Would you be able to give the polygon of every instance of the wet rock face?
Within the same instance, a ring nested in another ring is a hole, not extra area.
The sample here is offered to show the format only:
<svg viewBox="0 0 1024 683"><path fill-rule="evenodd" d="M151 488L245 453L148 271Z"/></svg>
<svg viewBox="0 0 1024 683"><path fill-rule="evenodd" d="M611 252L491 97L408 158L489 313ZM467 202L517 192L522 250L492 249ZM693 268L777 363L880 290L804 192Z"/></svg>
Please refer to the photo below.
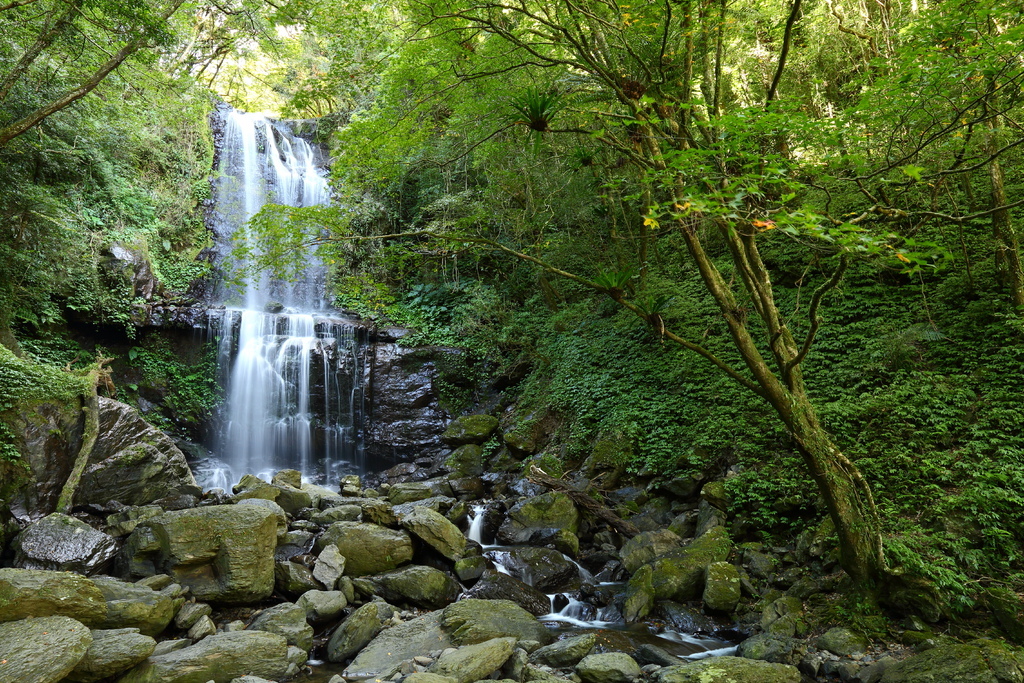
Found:
<svg viewBox="0 0 1024 683"><path fill-rule="evenodd" d="M437 370L433 358L440 354L457 352L449 349L422 349L402 347L392 343L375 343L370 366L370 384L369 401L372 407L370 421L365 433L365 450L368 461L379 465L413 459L419 456L438 456L443 450L439 439L448 424L448 415L438 405L439 396L435 384Z"/></svg>
<svg viewBox="0 0 1024 683"><path fill-rule="evenodd" d="M87 575L99 572L111 562L117 549L115 540L110 536L94 529L80 520L58 513L54 513L34 523L22 531L14 541L15 556L14 565L21 568L47 570L72 571Z"/></svg>

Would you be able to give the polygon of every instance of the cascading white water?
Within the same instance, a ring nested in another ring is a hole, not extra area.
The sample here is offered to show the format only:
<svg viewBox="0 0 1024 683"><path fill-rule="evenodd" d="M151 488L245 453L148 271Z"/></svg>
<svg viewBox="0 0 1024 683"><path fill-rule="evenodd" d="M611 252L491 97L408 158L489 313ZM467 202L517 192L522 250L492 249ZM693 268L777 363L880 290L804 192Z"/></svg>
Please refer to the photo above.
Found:
<svg viewBox="0 0 1024 683"><path fill-rule="evenodd" d="M231 109L223 113L223 139L220 149L219 175L214 184L213 228L223 257L221 268L241 274L243 292L227 290L220 295L229 307L209 312L211 333L219 337L219 361L226 394L216 454L224 467L211 469L204 484L222 487L248 473L267 478L279 469L297 468L307 479L335 484L341 475L363 471L360 423L364 411L362 393L363 369L361 328L329 312L324 293L325 270L315 252L304 256L307 264L294 282L276 281L264 272L251 272L246 261L236 261L227 255L236 240L249 238L246 225L267 202L299 207L329 203L329 184L316 165L316 153L309 143L264 116ZM256 258L261 253L254 242L249 251Z"/></svg>

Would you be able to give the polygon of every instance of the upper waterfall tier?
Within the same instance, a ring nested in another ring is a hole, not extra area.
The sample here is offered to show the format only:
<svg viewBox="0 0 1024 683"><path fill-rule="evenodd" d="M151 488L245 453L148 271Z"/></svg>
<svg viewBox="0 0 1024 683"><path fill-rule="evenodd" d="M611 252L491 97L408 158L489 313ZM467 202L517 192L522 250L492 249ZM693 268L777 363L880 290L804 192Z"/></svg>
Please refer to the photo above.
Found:
<svg viewBox="0 0 1024 683"><path fill-rule="evenodd" d="M245 291L224 291L219 294L223 302L251 310L262 310L272 303L303 312L325 310L324 289L325 270L314 252L310 254L307 266L294 283L275 281L263 273L249 273L249 263L232 261L230 252L240 239L248 239L246 228L248 222L268 202L298 207L325 204L330 200L329 185L322 167L318 166L319 152L306 141L292 133L284 123L272 121L262 114L242 112L234 109L218 110L223 119L218 174L214 181L212 227L226 270L241 273ZM253 257L261 255L257 244L250 244Z"/></svg>

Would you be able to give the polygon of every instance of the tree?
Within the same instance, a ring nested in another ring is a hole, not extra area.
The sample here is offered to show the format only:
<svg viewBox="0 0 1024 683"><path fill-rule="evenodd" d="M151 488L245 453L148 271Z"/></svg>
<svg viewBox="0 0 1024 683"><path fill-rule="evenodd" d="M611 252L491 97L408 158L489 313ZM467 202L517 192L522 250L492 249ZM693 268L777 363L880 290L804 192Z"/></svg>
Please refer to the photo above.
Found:
<svg viewBox="0 0 1024 683"><path fill-rule="evenodd" d="M17 28L17 32L28 39L20 56L0 82L0 102L6 105L8 114L0 122L0 147L33 128L49 116L67 107L91 92L112 72L134 54L165 39L166 22L185 0L171 0L163 7L152 7L141 2L123 3L72 1L47 3L41 13L38 4L30 8L5 6L0 21ZM16 87L31 92L41 83L47 83L46 97L30 110L10 106L9 98ZM78 58L72 55L78 50Z"/></svg>

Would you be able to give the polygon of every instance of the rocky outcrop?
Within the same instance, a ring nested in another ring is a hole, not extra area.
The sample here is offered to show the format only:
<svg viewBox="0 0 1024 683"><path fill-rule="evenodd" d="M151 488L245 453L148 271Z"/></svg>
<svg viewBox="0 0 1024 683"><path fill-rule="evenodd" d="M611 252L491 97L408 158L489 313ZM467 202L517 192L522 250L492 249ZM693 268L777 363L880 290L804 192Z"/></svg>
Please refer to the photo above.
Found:
<svg viewBox="0 0 1024 683"><path fill-rule="evenodd" d="M131 406L105 397L99 397L100 421L99 434L74 500L79 504L93 504L104 505L113 499L125 505L144 505L161 500L172 500L180 496L201 496L202 492L196 483L183 454L168 436L148 423Z"/></svg>
<svg viewBox="0 0 1024 683"><path fill-rule="evenodd" d="M936 683L940 681L956 681L960 683L1015 683L1024 680L1024 658L996 641L980 639L969 643L941 645L889 667L882 677L881 683Z"/></svg>

